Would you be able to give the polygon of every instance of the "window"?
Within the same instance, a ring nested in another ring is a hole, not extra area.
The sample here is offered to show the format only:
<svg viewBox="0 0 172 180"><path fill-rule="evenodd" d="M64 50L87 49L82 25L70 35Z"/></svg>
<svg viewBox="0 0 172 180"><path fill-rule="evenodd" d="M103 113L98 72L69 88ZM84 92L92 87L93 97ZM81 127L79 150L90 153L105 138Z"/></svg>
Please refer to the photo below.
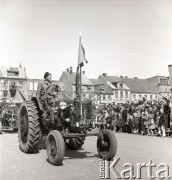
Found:
<svg viewBox="0 0 172 180"><path fill-rule="evenodd" d="M166 79L160 79L160 84L168 84L168 80Z"/></svg>
<svg viewBox="0 0 172 180"><path fill-rule="evenodd" d="M30 90L33 90L33 82L30 82Z"/></svg>
<svg viewBox="0 0 172 180"><path fill-rule="evenodd" d="M133 98L136 99L136 94L133 94Z"/></svg>
<svg viewBox="0 0 172 180"><path fill-rule="evenodd" d="M155 96L156 100L158 97L156 94Z"/></svg>
<svg viewBox="0 0 172 180"><path fill-rule="evenodd" d="M125 92L125 97L128 98L128 92Z"/></svg>
<svg viewBox="0 0 172 180"><path fill-rule="evenodd" d="M120 98L123 98L123 92L120 92Z"/></svg>
<svg viewBox="0 0 172 180"><path fill-rule="evenodd" d="M7 74L7 76L18 76L19 73L15 72L12 72L8 71Z"/></svg>
<svg viewBox="0 0 172 180"><path fill-rule="evenodd" d="M143 96L147 99L147 95Z"/></svg>
<svg viewBox="0 0 172 180"><path fill-rule="evenodd" d="M83 94L83 97L86 97L86 94Z"/></svg>
<svg viewBox="0 0 172 180"><path fill-rule="evenodd" d="M151 94L150 97L151 101L153 99Z"/></svg>
<svg viewBox="0 0 172 180"><path fill-rule="evenodd" d="M91 86L87 86L87 89L90 90L91 90Z"/></svg>
<svg viewBox="0 0 172 180"><path fill-rule="evenodd" d="M34 82L34 89L36 92L38 85L38 83L36 82Z"/></svg>
<svg viewBox="0 0 172 180"><path fill-rule="evenodd" d="M4 87L8 87L8 81L6 80L4 80Z"/></svg>
<svg viewBox="0 0 172 180"><path fill-rule="evenodd" d="M97 100L101 100L101 96L99 95L97 95Z"/></svg>
<svg viewBox="0 0 172 180"><path fill-rule="evenodd" d="M105 95L103 95L103 100L105 100Z"/></svg>
<svg viewBox="0 0 172 180"><path fill-rule="evenodd" d="M4 97L7 97L8 93L8 91L4 91Z"/></svg>
<svg viewBox="0 0 172 180"><path fill-rule="evenodd" d="M139 99L141 100L142 99L142 95L139 95Z"/></svg>
<svg viewBox="0 0 172 180"><path fill-rule="evenodd" d="M123 84L121 82L119 85L119 88L123 88Z"/></svg>
<svg viewBox="0 0 172 180"><path fill-rule="evenodd" d="M112 99L111 95L108 95L108 99L111 100L112 100Z"/></svg>
<svg viewBox="0 0 172 180"><path fill-rule="evenodd" d="M115 92L115 98L118 98L118 92Z"/></svg>

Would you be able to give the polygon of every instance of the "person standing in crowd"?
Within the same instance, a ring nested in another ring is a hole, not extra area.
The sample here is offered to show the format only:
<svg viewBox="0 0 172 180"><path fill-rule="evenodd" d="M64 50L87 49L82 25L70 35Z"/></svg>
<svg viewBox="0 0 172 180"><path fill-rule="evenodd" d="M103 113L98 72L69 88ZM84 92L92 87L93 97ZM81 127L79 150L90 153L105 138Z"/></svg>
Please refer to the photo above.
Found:
<svg viewBox="0 0 172 180"><path fill-rule="evenodd" d="M154 121L153 117L153 113L150 109L149 114L148 127L148 135L152 135L155 133L153 133L155 129Z"/></svg>
<svg viewBox="0 0 172 180"><path fill-rule="evenodd" d="M144 135L147 135L148 133L148 125L149 119L149 115L147 110L146 109L143 117L144 124L144 128L145 132L144 130Z"/></svg>
<svg viewBox="0 0 172 180"><path fill-rule="evenodd" d="M169 103L167 99L168 98L163 97L162 100L162 112L160 124L159 124L161 128L162 132L162 137L166 137L166 129L169 128L170 122L170 110Z"/></svg>
<svg viewBox="0 0 172 180"><path fill-rule="evenodd" d="M115 132L116 131L116 127L117 119L115 118L117 118L114 110L112 109L110 114L111 122L111 130Z"/></svg>
<svg viewBox="0 0 172 180"><path fill-rule="evenodd" d="M155 128L155 132L153 132L157 135L159 135L158 132L158 127L160 116L160 111L158 109L156 113L155 112L154 120Z"/></svg>

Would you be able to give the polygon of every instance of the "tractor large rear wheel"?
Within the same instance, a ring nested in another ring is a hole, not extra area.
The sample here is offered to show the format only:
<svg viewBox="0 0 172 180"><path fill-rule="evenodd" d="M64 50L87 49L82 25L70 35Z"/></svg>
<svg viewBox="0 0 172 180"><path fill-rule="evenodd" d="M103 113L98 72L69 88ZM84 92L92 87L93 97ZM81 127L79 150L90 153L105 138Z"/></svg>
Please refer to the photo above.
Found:
<svg viewBox="0 0 172 180"><path fill-rule="evenodd" d="M2 134L2 123L0 119L0 134Z"/></svg>
<svg viewBox="0 0 172 180"><path fill-rule="evenodd" d="M27 101L23 102L19 111L19 125L18 129L19 143L19 148L25 153L32 153L38 150L38 145L40 129L40 125L38 119L39 119L38 115L38 111L36 109L35 104L31 101Z"/></svg>

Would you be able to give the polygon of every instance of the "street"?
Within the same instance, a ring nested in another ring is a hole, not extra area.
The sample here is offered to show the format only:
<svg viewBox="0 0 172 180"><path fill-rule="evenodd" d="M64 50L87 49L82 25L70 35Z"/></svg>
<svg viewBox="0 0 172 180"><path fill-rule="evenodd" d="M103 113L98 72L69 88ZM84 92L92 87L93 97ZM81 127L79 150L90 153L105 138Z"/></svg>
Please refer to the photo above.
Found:
<svg viewBox="0 0 172 180"><path fill-rule="evenodd" d="M0 179L3 180L69 180L94 180L99 179L100 172L99 165L100 161L98 157L96 146L96 141L97 137L87 137L82 149L78 151L73 151L66 149L65 157L62 166L53 166L47 162L47 155L45 149L40 150L39 154L25 154L20 151L18 147L18 137L17 133L11 133L7 132L0 136ZM149 163L150 158L157 166L152 173L156 176L155 170L158 170L158 165L161 163L166 163L169 167L170 176L172 173L172 138L167 138L143 136L131 134L121 133L116 133L118 144L118 149L115 158L121 158L115 168L119 171L123 170L127 168L122 167L124 163L131 163L135 168L137 163ZM142 175L142 179L146 180L148 177L146 168L145 168ZM115 179L114 175L111 172L111 178Z"/></svg>

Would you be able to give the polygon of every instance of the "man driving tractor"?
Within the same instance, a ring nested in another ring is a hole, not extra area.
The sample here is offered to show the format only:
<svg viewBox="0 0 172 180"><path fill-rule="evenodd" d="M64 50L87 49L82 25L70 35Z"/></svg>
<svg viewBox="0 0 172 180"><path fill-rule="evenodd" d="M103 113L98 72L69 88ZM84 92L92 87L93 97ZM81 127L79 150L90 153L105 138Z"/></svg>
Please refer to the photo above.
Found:
<svg viewBox="0 0 172 180"><path fill-rule="evenodd" d="M44 75L44 81L38 84L37 93L36 91L36 96L39 102L42 111L42 108L46 108L42 105L45 103L45 105L49 110L49 105L48 101L46 104L45 99L48 98L50 100L52 97L53 96L57 94L60 90L60 87L58 85L54 86L53 85L52 81L52 77L51 73L47 72ZM53 88L56 87L56 89Z"/></svg>

